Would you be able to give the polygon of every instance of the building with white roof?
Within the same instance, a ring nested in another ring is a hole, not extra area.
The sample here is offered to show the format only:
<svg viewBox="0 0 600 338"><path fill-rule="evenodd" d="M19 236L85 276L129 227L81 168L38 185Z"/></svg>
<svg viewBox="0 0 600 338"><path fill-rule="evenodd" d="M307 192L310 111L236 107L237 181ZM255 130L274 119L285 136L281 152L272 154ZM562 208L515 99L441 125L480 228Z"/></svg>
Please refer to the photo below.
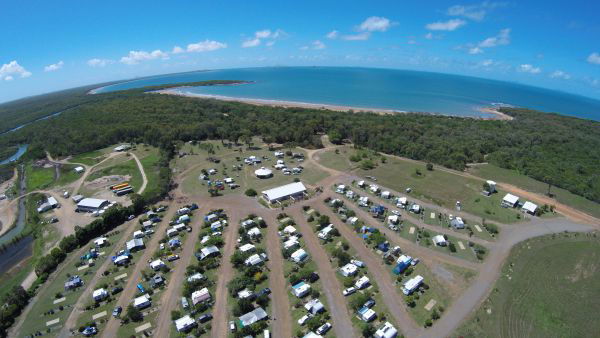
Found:
<svg viewBox="0 0 600 338"><path fill-rule="evenodd" d="M200 258L201 260L205 258L219 255L220 253L219 249L215 246L208 246L210 247L205 247L200 250Z"/></svg>
<svg viewBox="0 0 600 338"><path fill-rule="evenodd" d="M255 245L248 243L239 247L239 250L244 253L254 251L256 249Z"/></svg>
<svg viewBox="0 0 600 338"><path fill-rule="evenodd" d="M529 201L526 201L523 205L522 209L526 211L528 213L532 215L535 215L535 213L538 207L537 205Z"/></svg>
<svg viewBox="0 0 600 338"><path fill-rule="evenodd" d="M397 200L397 205L398 207L402 207L406 205L407 205L408 202L407 197L399 197Z"/></svg>
<svg viewBox="0 0 600 338"><path fill-rule="evenodd" d="M368 277L366 276L364 276L360 278L355 282L355 286L359 289L362 289L367 287L370 285L370 281Z"/></svg>
<svg viewBox="0 0 600 338"><path fill-rule="evenodd" d="M405 283L404 284L402 290L405 295L409 295L415 291L423 282L424 278L420 275L417 275L417 276L409 280Z"/></svg>
<svg viewBox="0 0 600 338"><path fill-rule="evenodd" d="M496 190L496 182L491 180L487 180L486 183L487 183L489 187L489 191L490 193L494 193Z"/></svg>
<svg viewBox="0 0 600 338"><path fill-rule="evenodd" d="M94 240L94 245L97 247L102 247L108 244L108 239L105 237L101 237Z"/></svg>
<svg viewBox="0 0 600 338"><path fill-rule="evenodd" d="M358 312L359 315L362 321L369 322L375 319L377 316L375 311L369 308L365 307L362 307Z"/></svg>
<svg viewBox="0 0 600 338"><path fill-rule="evenodd" d="M284 233L290 235L295 234L297 230L294 226L290 225L287 225L283 230Z"/></svg>
<svg viewBox="0 0 600 338"><path fill-rule="evenodd" d="M306 188L302 182L296 182L267 190L262 192L264 198L270 203L280 202L289 198L294 199L303 197L306 193Z"/></svg>
<svg viewBox="0 0 600 338"><path fill-rule="evenodd" d="M390 323L385 321L384 325L375 332L375 338L393 338L397 337L398 333L398 330Z"/></svg>
<svg viewBox="0 0 600 338"><path fill-rule="evenodd" d="M329 238L329 235L330 233L334 228L332 224L329 224L328 226L320 230L318 234L318 237L325 240Z"/></svg>
<svg viewBox="0 0 600 338"><path fill-rule="evenodd" d="M465 228L465 224L462 218L460 217L456 217L450 221L451 225L452 226L457 229L461 229Z"/></svg>
<svg viewBox="0 0 600 338"><path fill-rule="evenodd" d="M92 298L96 301L101 301L108 297L109 294L108 293L104 288L102 288L94 291L93 290Z"/></svg>
<svg viewBox="0 0 600 338"><path fill-rule="evenodd" d="M358 205L361 206L368 206L369 204L369 198L366 196L362 196L364 197L360 197L358 201Z"/></svg>
<svg viewBox="0 0 600 338"><path fill-rule="evenodd" d="M261 230L256 227L253 228L247 231L247 235L251 237L252 238L257 238L262 236Z"/></svg>
<svg viewBox="0 0 600 338"><path fill-rule="evenodd" d="M518 203L519 199L520 198L516 196L509 193L507 193L503 198L501 205L504 207L515 207Z"/></svg>
<svg viewBox="0 0 600 338"><path fill-rule="evenodd" d="M84 198L77 203L77 211L82 212L94 212L98 211L104 207L105 206L109 204L108 200L92 198Z"/></svg>
<svg viewBox="0 0 600 338"><path fill-rule="evenodd" d="M242 328L253 324L268 317L268 315L265 310L261 307L259 307L250 312L243 315L239 317L239 321Z"/></svg>
<svg viewBox="0 0 600 338"><path fill-rule="evenodd" d="M396 215L391 215L389 216L388 217L388 224L392 224L396 225L398 224L400 220L400 216Z"/></svg>
<svg viewBox="0 0 600 338"><path fill-rule="evenodd" d="M292 292L296 297L301 298L308 294L311 288L311 286L309 284L302 282L298 284L293 286L292 288Z"/></svg>
<svg viewBox="0 0 600 338"><path fill-rule="evenodd" d="M434 244L440 246L444 246L448 245L448 241L445 239L443 235L437 235L433 237L432 240Z"/></svg>
<svg viewBox="0 0 600 338"><path fill-rule="evenodd" d="M188 277L187 280L188 282L192 282L204 279L204 276L200 273L198 272Z"/></svg>
<svg viewBox="0 0 600 338"><path fill-rule="evenodd" d="M211 299L211 296L209 291L207 288L203 288L194 292L193 292L191 296L193 305L195 305L201 302L203 302Z"/></svg>
<svg viewBox="0 0 600 338"><path fill-rule="evenodd" d="M74 171L79 174L84 172L85 171L84 167L80 166L78 166L74 168Z"/></svg>
<svg viewBox="0 0 600 338"><path fill-rule="evenodd" d="M261 179L265 179L269 178L273 176L273 174L272 170L269 169L264 167L258 168L260 169L255 170L255 174L257 178Z"/></svg>
<svg viewBox="0 0 600 338"><path fill-rule="evenodd" d="M346 186L342 184L341 184L337 186L336 191L338 193L343 194L346 190Z"/></svg>
<svg viewBox="0 0 600 338"><path fill-rule="evenodd" d="M141 296L134 299L134 303L133 306L139 310L139 309L143 309L147 307L151 306L151 301L149 297L145 294Z"/></svg>
<svg viewBox="0 0 600 338"><path fill-rule="evenodd" d="M193 318L188 315L185 316L180 318L176 320L175 321L176 330L179 332L186 332L193 328L197 326L197 324Z"/></svg>
<svg viewBox="0 0 600 338"><path fill-rule="evenodd" d="M299 243L297 239L298 238L294 236L292 237L283 243L283 246L284 250L289 250L287 249L293 248L299 245Z"/></svg>
<svg viewBox="0 0 600 338"><path fill-rule="evenodd" d="M345 277L353 276L357 273L358 269L359 268L355 265L351 263L349 263L340 268L340 273Z"/></svg>
<svg viewBox="0 0 600 338"><path fill-rule="evenodd" d="M381 197L387 199L388 199L392 196L391 195L390 191L384 191L381 193Z"/></svg>
<svg viewBox="0 0 600 338"><path fill-rule="evenodd" d="M160 269L164 266L166 266L164 262L162 260L158 259L156 260L155 260L150 263L150 267L155 271L159 270Z"/></svg>
<svg viewBox="0 0 600 338"><path fill-rule="evenodd" d="M257 254L253 254L244 261L244 264L247 266L255 266L260 264L263 263L263 259Z"/></svg>
<svg viewBox="0 0 600 338"><path fill-rule="evenodd" d="M142 238L134 238L126 243L126 247L128 251L135 251L140 250L145 248L145 246Z"/></svg>
<svg viewBox="0 0 600 338"><path fill-rule="evenodd" d="M305 309L313 315L321 312L325 310L324 306L320 301L319 299L312 299L304 305Z"/></svg>
<svg viewBox="0 0 600 338"><path fill-rule="evenodd" d="M291 254L290 258L295 262L298 263L302 262L308 258L308 253L303 249L298 249L298 250Z"/></svg>

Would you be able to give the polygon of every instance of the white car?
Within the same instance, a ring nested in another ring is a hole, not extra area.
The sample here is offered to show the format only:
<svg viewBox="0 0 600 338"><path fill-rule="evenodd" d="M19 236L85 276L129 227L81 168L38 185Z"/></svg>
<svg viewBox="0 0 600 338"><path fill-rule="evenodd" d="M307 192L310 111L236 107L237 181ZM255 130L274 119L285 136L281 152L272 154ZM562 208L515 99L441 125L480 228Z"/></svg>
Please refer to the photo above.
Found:
<svg viewBox="0 0 600 338"><path fill-rule="evenodd" d="M348 288L344 290L343 289L343 294L344 296L348 296L356 292L356 288L354 287L350 287Z"/></svg>
<svg viewBox="0 0 600 338"><path fill-rule="evenodd" d="M312 317L310 314L306 314L297 321L300 326L301 324L301 326L305 324L308 319Z"/></svg>
<svg viewBox="0 0 600 338"><path fill-rule="evenodd" d="M160 249L163 250L165 249L165 244L163 243L160 244Z"/></svg>
<svg viewBox="0 0 600 338"><path fill-rule="evenodd" d="M353 259L349 262L351 263L357 266L357 267L361 267L361 268L365 266L365 264L361 261Z"/></svg>
<svg viewBox="0 0 600 338"><path fill-rule="evenodd" d="M326 333L332 326L329 322L328 322L317 328L316 333L320 335L322 335Z"/></svg>
<svg viewBox="0 0 600 338"><path fill-rule="evenodd" d="M397 210L392 210L391 213L397 216L400 216L401 215L399 211Z"/></svg>

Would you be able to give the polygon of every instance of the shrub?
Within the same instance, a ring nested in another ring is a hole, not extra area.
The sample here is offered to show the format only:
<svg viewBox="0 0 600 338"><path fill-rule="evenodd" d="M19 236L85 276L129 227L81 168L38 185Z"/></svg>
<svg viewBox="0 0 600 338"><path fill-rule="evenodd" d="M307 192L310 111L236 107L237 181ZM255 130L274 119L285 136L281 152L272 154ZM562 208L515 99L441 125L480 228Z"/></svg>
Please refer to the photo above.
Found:
<svg viewBox="0 0 600 338"><path fill-rule="evenodd" d="M256 190L255 190L251 188L250 188L245 191L245 195L249 197L253 197L257 195L257 194Z"/></svg>

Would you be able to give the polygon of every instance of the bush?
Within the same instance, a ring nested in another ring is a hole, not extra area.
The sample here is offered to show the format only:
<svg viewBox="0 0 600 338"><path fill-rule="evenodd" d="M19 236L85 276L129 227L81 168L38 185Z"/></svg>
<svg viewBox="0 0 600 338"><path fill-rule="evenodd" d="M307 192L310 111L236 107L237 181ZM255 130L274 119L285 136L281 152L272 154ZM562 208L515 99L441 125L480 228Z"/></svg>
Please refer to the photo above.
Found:
<svg viewBox="0 0 600 338"><path fill-rule="evenodd" d="M143 320L143 314L136 308L132 305L129 305L127 308L126 313L126 317L132 321L134 322L138 322Z"/></svg>
<svg viewBox="0 0 600 338"><path fill-rule="evenodd" d="M256 190L255 190L251 188L250 188L245 191L245 195L249 197L253 197L257 195L257 194Z"/></svg>
<svg viewBox="0 0 600 338"><path fill-rule="evenodd" d="M428 163L426 164L426 168L428 171L432 171L433 169L433 165L432 163Z"/></svg>

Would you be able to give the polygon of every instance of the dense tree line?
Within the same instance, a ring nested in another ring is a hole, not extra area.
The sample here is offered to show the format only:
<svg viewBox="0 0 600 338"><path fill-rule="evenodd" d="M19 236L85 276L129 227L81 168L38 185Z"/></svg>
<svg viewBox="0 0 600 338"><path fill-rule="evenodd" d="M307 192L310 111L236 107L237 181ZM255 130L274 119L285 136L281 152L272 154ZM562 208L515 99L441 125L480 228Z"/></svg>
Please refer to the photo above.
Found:
<svg viewBox="0 0 600 338"><path fill-rule="evenodd" d="M521 109L504 109L504 112L514 117L511 121L488 120L419 114L384 115L369 113L334 112L310 109L255 106L241 103L143 93L148 89L138 89L126 91L93 95L97 99L72 109L52 119L40 121L0 138L0 146L30 143L31 154L42 154L45 149L58 156L89 151L122 141L143 142L166 149L176 141L223 139L245 142L253 135L262 136L266 142L290 143L306 147L321 147L319 134L328 132L331 140L338 143L348 138L357 145L386 153L439 164L451 168L461 170L469 163L489 162L504 168L515 169L528 176L566 189L600 203L600 123L592 121Z"/></svg>
<svg viewBox="0 0 600 338"><path fill-rule="evenodd" d="M1 301L2 305L0 308L0 337L6 337L8 328L13 324L15 320L21 313L24 308L27 304L31 296L30 294L19 285L14 287L10 293L7 293Z"/></svg>

